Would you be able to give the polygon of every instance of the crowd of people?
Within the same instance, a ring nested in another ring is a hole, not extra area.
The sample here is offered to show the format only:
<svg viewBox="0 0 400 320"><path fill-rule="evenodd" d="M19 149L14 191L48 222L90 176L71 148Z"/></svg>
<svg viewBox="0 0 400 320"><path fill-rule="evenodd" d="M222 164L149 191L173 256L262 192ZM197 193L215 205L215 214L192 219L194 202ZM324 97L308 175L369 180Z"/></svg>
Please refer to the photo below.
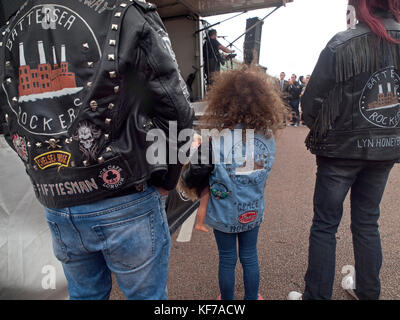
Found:
<svg viewBox="0 0 400 320"><path fill-rule="evenodd" d="M299 127L300 124L306 126L302 118L301 98L304 93L311 76L311 75L304 76L300 76L297 81L297 75L292 73L291 77L286 80L285 78L286 76L285 72L281 72L278 80L277 81L282 98L288 106L291 112L289 120L287 124L289 126Z"/></svg>
<svg viewBox="0 0 400 320"><path fill-rule="evenodd" d="M27 2L0 31L0 79L3 89L0 94L1 125L7 142L23 161L38 199L43 206L52 236L54 253L63 266L71 299L109 299L112 284L111 273L115 274L122 292L129 299L168 299L167 284L171 241L165 209L166 195L178 185L188 194L201 199L196 230L208 231L204 224L212 227L218 249L220 299L235 299L235 269L238 257L243 267L245 299L263 299L259 293L260 275L257 246L258 234L266 206L265 186L275 160L276 147L274 137L277 131L284 128L288 103L292 111L291 125L298 126L302 120L310 130L305 142L308 149L316 156L317 170L313 203L314 215L309 237L309 257L304 292L290 292L289 299L331 299L335 269L336 234L343 212L343 202L351 189L351 214L356 276L351 294L358 299L379 299L382 252L378 224L380 204L391 169L400 157L400 105L398 96L392 93L400 80L400 0L348 0L360 23L335 36L322 52L312 76L299 79L294 74L287 81L283 72L279 81L281 95L265 72L249 67L214 74L207 98L208 105L200 122L203 129L219 132L202 141L186 164L171 160L180 158L180 147L187 142L176 141L177 131L192 130L194 113L165 28L154 6L140 0L120 2L112 9L97 12L85 2L35 0ZM57 3L62 4L63 16L72 15L64 28L44 28L42 23L26 23L33 10L40 16L40 6L51 17L60 10ZM161 137L168 142L169 149L157 149L169 162L154 161L148 157ZM57 62L57 46L61 45L61 71ZM46 63L46 53L52 52L53 64ZM225 161L227 151L233 161ZM12 45L16 36L20 46ZM228 145L230 135L235 143ZM154 138L155 132L163 134ZM75 15L79 11L81 21Z"/></svg>

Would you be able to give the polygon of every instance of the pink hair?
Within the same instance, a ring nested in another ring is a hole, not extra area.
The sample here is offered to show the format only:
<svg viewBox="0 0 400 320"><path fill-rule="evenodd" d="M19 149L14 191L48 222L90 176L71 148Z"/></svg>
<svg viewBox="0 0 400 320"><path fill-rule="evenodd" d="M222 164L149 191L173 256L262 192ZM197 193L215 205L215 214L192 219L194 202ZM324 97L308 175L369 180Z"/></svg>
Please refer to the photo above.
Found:
<svg viewBox="0 0 400 320"><path fill-rule="evenodd" d="M400 0L349 0L349 4L355 7L357 18L360 22L366 23L372 31L374 33L378 36L388 41L393 43L400 44L400 41L393 38L389 35L383 24L375 14L376 9L385 11L390 12L394 15L395 19L400 23Z"/></svg>

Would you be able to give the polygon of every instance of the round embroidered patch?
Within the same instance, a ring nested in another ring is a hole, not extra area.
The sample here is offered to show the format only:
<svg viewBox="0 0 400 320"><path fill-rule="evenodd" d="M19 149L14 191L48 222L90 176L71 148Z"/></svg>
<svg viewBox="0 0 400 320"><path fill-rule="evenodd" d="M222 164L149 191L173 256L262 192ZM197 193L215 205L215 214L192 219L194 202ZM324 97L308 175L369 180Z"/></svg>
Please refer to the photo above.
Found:
<svg viewBox="0 0 400 320"><path fill-rule="evenodd" d="M122 171L123 171L119 166L113 165L108 165L107 167L102 169L99 174L99 178L101 179L103 183L102 186L106 188L111 190L116 189L122 186L125 180L125 179L122 175Z"/></svg>
<svg viewBox="0 0 400 320"><path fill-rule="evenodd" d="M213 196L217 199L223 199L227 198L230 192L229 191L225 185L221 183L215 183L210 187L210 191Z"/></svg>
<svg viewBox="0 0 400 320"><path fill-rule="evenodd" d="M392 128L397 127L400 122L400 104L399 102L400 92L399 88L400 84L400 77L393 67L389 67L374 73L368 81L362 92L359 103L359 109L363 117L369 122L378 127L387 128Z"/></svg>

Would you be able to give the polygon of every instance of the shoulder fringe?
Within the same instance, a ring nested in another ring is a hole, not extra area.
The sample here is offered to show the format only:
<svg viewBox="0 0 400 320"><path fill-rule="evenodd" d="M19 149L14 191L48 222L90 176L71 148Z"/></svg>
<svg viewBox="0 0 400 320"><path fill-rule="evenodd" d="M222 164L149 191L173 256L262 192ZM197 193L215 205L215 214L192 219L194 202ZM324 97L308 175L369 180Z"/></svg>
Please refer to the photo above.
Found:
<svg viewBox="0 0 400 320"><path fill-rule="evenodd" d="M347 42L342 46L338 47L336 51L336 83L342 83L364 72L372 73L389 66L399 67L400 58L400 45L382 39L372 33L369 33L355 38ZM400 32L389 32L389 35L396 40L400 40Z"/></svg>
<svg viewBox="0 0 400 320"><path fill-rule="evenodd" d="M352 39L336 49L336 83L334 87L328 94L326 98L321 102L322 106L312 129L312 133L308 136L306 142L307 146L313 145L313 139L319 139L325 137L329 129L331 129L335 121L340 114L340 106L342 102L343 94L343 83L356 76L364 72L370 74L392 65L395 69L399 69L400 63L400 45L384 40L372 33L369 33ZM389 35L396 40L400 40L400 32L389 32Z"/></svg>

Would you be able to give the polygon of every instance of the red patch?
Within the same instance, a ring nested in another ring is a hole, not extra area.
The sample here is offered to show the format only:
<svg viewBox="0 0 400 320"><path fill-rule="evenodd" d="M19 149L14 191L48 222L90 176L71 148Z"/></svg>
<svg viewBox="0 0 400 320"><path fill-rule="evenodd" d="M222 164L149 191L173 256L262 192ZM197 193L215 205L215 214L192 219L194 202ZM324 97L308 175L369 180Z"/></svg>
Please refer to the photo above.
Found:
<svg viewBox="0 0 400 320"><path fill-rule="evenodd" d="M257 218L257 212L253 211L251 211L241 214L238 219L240 223L245 224L246 224L253 221Z"/></svg>
<svg viewBox="0 0 400 320"><path fill-rule="evenodd" d="M113 169L112 169L105 172L102 177L104 182L108 185L115 185L121 180L121 176L119 172L117 170Z"/></svg>

